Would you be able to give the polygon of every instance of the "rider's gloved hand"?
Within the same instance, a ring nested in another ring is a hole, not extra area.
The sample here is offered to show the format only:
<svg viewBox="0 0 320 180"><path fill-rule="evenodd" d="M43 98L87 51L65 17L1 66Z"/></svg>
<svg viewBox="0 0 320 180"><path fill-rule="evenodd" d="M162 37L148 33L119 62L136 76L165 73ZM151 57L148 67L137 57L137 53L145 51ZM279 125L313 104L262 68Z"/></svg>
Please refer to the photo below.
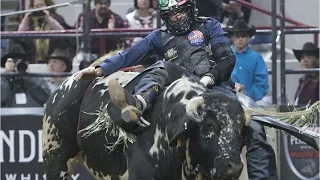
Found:
<svg viewBox="0 0 320 180"><path fill-rule="evenodd" d="M206 87L211 88L215 83L214 77L211 75L205 75L201 78L200 82L206 86Z"/></svg>
<svg viewBox="0 0 320 180"><path fill-rule="evenodd" d="M92 80L103 75L103 72L101 67L90 67L86 68L80 71L79 72L74 78L74 80L78 81L78 80L82 79L87 80Z"/></svg>

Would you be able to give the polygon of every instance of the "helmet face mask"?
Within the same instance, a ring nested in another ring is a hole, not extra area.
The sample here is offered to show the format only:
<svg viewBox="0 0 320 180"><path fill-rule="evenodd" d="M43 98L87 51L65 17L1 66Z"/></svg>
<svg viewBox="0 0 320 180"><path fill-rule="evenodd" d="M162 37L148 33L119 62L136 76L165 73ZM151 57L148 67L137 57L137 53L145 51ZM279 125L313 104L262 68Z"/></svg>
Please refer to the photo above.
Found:
<svg viewBox="0 0 320 180"><path fill-rule="evenodd" d="M171 33L178 35L187 33L193 25L195 21L195 6L193 2L193 0L158 0L158 11L160 15L160 16Z"/></svg>

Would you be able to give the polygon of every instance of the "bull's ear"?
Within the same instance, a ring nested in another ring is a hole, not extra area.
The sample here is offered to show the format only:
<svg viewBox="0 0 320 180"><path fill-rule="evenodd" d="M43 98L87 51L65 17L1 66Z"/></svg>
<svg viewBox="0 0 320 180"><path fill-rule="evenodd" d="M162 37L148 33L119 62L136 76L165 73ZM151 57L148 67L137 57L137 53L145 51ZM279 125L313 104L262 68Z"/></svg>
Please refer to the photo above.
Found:
<svg viewBox="0 0 320 180"><path fill-rule="evenodd" d="M178 147L184 145L185 141L188 136L188 130L189 132L192 125L192 123L195 123L191 121L188 122L186 122L179 126L179 127L176 131L172 138L170 138L169 143L170 146L172 147L176 146Z"/></svg>

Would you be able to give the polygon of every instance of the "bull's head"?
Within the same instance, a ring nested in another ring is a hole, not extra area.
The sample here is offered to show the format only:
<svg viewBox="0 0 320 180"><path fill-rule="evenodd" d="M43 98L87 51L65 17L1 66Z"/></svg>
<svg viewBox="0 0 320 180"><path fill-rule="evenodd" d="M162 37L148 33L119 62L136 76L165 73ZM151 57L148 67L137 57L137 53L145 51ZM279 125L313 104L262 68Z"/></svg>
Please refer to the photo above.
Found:
<svg viewBox="0 0 320 180"><path fill-rule="evenodd" d="M177 130L170 141L170 145L172 146L185 144L186 152L189 157L189 162L187 162L190 170L200 171L202 174L213 178L213 176L218 177L218 179L229 179L238 178L242 170L243 166L240 160L240 144L239 140L244 119L243 111L240 104L236 99L232 99L228 97L223 93L216 91L211 92L193 98L189 100L185 107L185 111L187 115L182 125Z"/></svg>

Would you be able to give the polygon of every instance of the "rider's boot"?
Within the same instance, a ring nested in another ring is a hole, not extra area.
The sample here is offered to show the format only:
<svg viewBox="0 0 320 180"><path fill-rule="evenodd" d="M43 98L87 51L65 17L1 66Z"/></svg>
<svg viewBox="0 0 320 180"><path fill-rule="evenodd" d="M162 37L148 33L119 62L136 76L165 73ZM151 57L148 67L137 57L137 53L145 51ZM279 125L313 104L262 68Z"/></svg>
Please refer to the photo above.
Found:
<svg viewBox="0 0 320 180"><path fill-rule="evenodd" d="M126 122L139 122L143 112L149 108L150 108L158 93L158 86L156 85L140 93L135 96L133 96L126 91L119 83L117 80L111 80L108 84L108 88L111 100L117 106L121 108L121 115L122 119Z"/></svg>

